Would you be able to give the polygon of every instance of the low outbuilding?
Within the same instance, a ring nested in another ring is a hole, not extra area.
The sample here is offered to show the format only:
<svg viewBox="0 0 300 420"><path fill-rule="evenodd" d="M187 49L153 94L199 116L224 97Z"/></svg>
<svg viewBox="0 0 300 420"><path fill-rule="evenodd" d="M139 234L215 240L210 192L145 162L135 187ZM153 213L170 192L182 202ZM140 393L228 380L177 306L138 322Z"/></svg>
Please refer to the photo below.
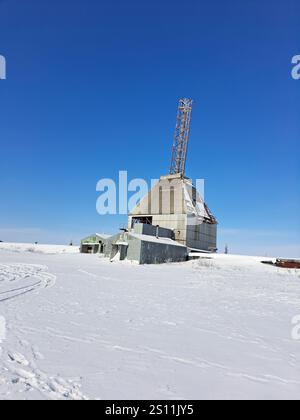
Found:
<svg viewBox="0 0 300 420"><path fill-rule="evenodd" d="M80 253L96 254L98 253L103 254L105 253L105 249L107 240L110 238L110 235L96 233L89 236L81 240Z"/></svg>
<svg viewBox="0 0 300 420"><path fill-rule="evenodd" d="M174 232L171 230L143 224L136 224L131 232L125 231L111 237L107 240L104 254L112 260L125 260L134 261L140 264L156 264L170 262L177 262L186 261L188 257L188 248L174 240Z"/></svg>

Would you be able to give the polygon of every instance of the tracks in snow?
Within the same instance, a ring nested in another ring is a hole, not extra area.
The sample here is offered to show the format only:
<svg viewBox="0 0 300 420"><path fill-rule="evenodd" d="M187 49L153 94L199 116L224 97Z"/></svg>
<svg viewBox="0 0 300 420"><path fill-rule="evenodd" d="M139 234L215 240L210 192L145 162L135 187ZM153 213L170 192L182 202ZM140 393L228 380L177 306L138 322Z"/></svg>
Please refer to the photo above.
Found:
<svg viewBox="0 0 300 420"><path fill-rule="evenodd" d="M38 289L52 287L55 283L57 277L47 272L48 268L46 266L31 264L0 264L0 303L34 291Z"/></svg>
<svg viewBox="0 0 300 420"><path fill-rule="evenodd" d="M37 367L37 362L44 359L43 355L39 352L38 347L32 346L26 341L20 340L15 336L14 342L19 343L12 348L8 343L12 340L5 340L4 334L5 330L1 336L3 340L0 349L1 362L0 365L0 400L10 399L12 395L19 394L21 399L28 399L30 394L38 395L49 400L83 400L87 399L80 390L80 385L77 380L71 379L65 379L58 375L50 375L43 372ZM56 276L49 273L46 266L31 264L0 264L0 303L19 297L28 293L37 291L40 289L52 287L56 281Z"/></svg>
<svg viewBox="0 0 300 420"><path fill-rule="evenodd" d="M38 352L36 348L31 348L28 342L22 342L22 347L29 347L24 349L29 356L28 359L24 354L17 352L4 349L2 351L3 364L0 368L0 400L8 399L17 392L20 396L20 399L28 399L30 393L38 392L44 398L48 400L85 400L89 399L80 391L81 386L77 380L71 379L65 379L57 375L49 375L39 370L36 364L36 360L40 360L44 357Z"/></svg>

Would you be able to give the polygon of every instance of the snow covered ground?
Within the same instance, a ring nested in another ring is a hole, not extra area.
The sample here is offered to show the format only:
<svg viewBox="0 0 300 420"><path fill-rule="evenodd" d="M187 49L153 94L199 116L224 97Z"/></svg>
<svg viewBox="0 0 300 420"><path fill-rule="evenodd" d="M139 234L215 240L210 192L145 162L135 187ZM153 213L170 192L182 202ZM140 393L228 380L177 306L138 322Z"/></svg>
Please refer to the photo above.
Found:
<svg viewBox="0 0 300 420"><path fill-rule="evenodd" d="M300 399L300 341L292 339L292 318L300 314L300 271L286 270L260 264L261 258L217 255L210 259L197 260L186 263L155 266L141 266L118 262L112 263L96 255L80 255L77 248L35 247L35 252L30 251L31 245L0 245L0 399L231 399Z"/></svg>
<svg viewBox="0 0 300 420"><path fill-rule="evenodd" d="M0 250L7 250L20 253L27 252L33 253L50 254L66 254L64 253L73 254L79 254L80 250L79 246L52 245L20 243L0 243Z"/></svg>

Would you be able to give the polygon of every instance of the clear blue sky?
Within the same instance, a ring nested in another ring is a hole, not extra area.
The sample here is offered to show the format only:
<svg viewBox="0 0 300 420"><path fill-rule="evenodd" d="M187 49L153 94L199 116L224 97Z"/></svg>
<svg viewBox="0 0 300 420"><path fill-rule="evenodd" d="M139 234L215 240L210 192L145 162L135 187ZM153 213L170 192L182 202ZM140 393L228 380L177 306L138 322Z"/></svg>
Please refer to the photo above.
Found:
<svg viewBox="0 0 300 420"><path fill-rule="evenodd" d="M300 256L300 169L299 122L300 82L291 78L291 58L300 52L299 0L219 0L215 1L191 0L182 1L92 0L0 0L0 53L7 59L7 80L0 82L0 144L1 148L0 209L0 239L15 241L65 242L96 231L114 232L127 219L123 217L101 217L96 212L95 205L98 194L95 188L97 181L102 177L117 178L118 170L128 170L130 177L156 178L168 172L178 97L185 96L195 99L187 173L191 178L206 178L206 198L209 206L218 219L220 233L219 244L221 251L227 241L232 252Z"/></svg>

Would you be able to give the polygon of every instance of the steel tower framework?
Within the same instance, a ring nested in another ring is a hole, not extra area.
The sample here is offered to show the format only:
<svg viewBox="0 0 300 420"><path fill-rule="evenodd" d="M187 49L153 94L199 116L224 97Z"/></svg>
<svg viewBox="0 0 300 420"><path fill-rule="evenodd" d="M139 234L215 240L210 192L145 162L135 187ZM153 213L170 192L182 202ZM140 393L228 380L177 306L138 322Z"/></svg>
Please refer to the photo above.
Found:
<svg viewBox="0 0 300 420"><path fill-rule="evenodd" d="M172 152L172 157L170 175L179 174L184 177L185 175L188 146L190 135L190 126L193 100L186 98L184 98L179 100L177 119L174 140Z"/></svg>

